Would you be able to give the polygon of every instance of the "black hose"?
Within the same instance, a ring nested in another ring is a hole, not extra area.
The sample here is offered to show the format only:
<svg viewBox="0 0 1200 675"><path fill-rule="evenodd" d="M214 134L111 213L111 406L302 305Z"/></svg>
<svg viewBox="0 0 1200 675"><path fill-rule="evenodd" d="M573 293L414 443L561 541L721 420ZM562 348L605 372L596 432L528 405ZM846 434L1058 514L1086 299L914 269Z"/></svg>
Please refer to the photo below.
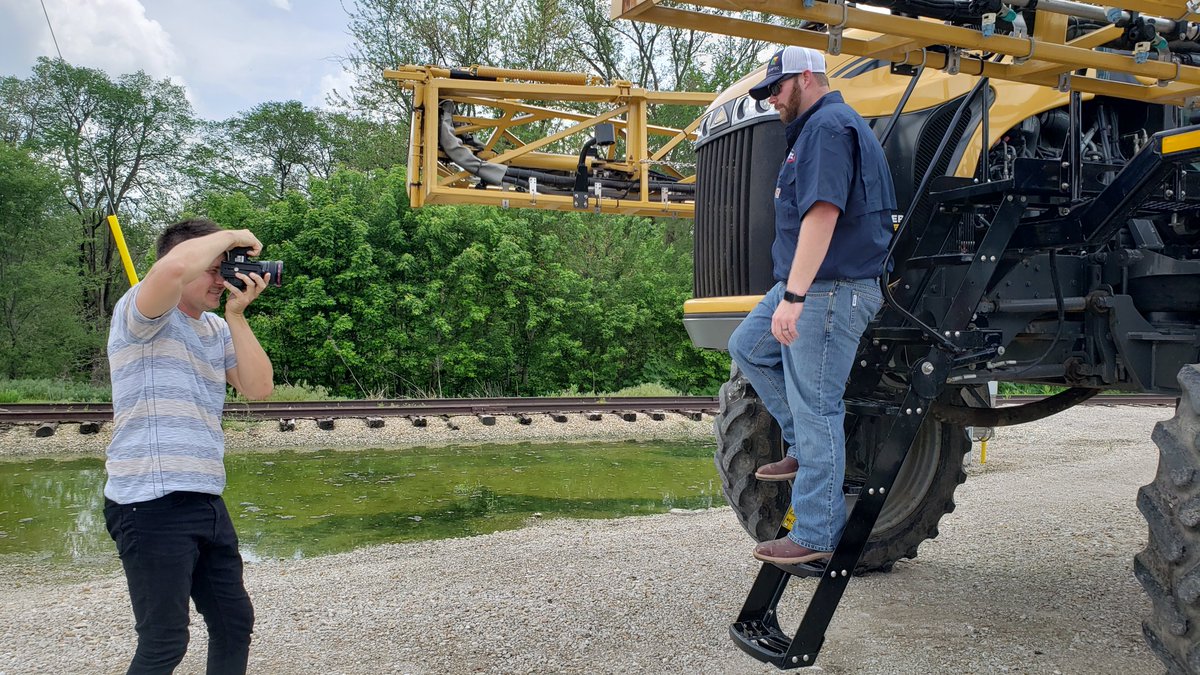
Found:
<svg viewBox="0 0 1200 675"><path fill-rule="evenodd" d="M1003 374L1007 378L1014 378L1041 364L1059 342L1065 322L1065 306L1057 269L1057 252L1052 249L1049 253L1049 263L1052 285L1055 295L1057 311L1057 325L1055 334L1050 344L1038 358L1027 366L1014 373L1009 373L1003 370L995 371L999 374Z"/></svg>

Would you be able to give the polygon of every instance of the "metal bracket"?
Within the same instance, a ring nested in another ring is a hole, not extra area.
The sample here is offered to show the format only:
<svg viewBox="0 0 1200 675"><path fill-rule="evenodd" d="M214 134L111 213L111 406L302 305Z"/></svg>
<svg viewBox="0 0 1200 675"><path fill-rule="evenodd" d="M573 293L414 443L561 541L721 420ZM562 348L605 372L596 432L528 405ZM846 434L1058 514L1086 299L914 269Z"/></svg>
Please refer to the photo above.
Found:
<svg viewBox="0 0 1200 675"><path fill-rule="evenodd" d="M1029 51L1025 56L1019 57L1015 57L1013 61L1014 65L1019 65L1024 63L1033 58L1036 48L1037 43L1034 37L1031 35L1026 38L1029 43Z"/></svg>
<svg viewBox="0 0 1200 675"><path fill-rule="evenodd" d="M838 55L841 53L843 38L843 31L847 24L848 20L848 6L845 0L828 0L829 4L841 6L842 10L842 18L839 23L828 27L828 34L827 53L830 55Z"/></svg>
<svg viewBox="0 0 1200 675"><path fill-rule="evenodd" d="M956 75L960 73L961 65L961 49L956 47L950 47L946 54L946 60L944 70L947 74Z"/></svg>
<svg viewBox="0 0 1200 675"><path fill-rule="evenodd" d="M981 22L981 29L983 37L991 37L995 34L996 24L998 14L993 12L982 13Z"/></svg>
<svg viewBox="0 0 1200 675"><path fill-rule="evenodd" d="M1133 51L1134 62L1137 64L1144 64L1148 59L1151 46L1151 42L1147 41L1136 42L1134 46Z"/></svg>
<svg viewBox="0 0 1200 675"><path fill-rule="evenodd" d="M1072 73L1061 73L1058 79L1057 90L1063 93L1067 93L1071 91Z"/></svg>
<svg viewBox="0 0 1200 675"><path fill-rule="evenodd" d="M529 185L530 204L537 204L537 177L530 177L528 181Z"/></svg>
<svg viewBox="0 0 1200 675"><path fill-rule="evenodd" d="M1167 87L1172 81L1177 81L1181 73L1181 62L1178 57L1172 57L1172 61L1176 67L1175 75L1169 79L1161 79L1156 82L1157 86L1162 87Z"/></svg>

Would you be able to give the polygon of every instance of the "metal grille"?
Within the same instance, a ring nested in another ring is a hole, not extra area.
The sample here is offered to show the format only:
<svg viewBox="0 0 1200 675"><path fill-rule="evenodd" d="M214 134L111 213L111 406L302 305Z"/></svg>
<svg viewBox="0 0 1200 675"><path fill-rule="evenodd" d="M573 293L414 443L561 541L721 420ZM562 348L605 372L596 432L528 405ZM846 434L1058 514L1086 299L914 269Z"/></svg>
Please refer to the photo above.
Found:
<svg viewBox="0 0 1200 675"><path fill-rule="evenodd" d="M946 103L939 107L921 130L915 153L913 168L913 179L916 185L922 179L934 158L934 154L943 138L950 134L952 139L938 160L933 173L934 177L953 174L956 167L951 167L951 161L958 156L956 150L968 141L968 133L974 122L971 111L964 112L954 130L949 129L954 114L962 102L961 98ZM975 239L972 219L964 218L957 228L956 236L944 243L942 253L969 253L974 251ZM919 202L913 212L911 220L913 225L927 223L931 216L932 201L925 195L918 195Z"/></svg>
<svg viewBox="0 0 1200 675"><path fill-rule="evenodd" d="M697 149L697 184L694 226L694 296L700 298L764 293L772 283L770 248L774 235L774 185L785 148L782 125L774 118L762 123L737 129L709 141Z"/></svg>

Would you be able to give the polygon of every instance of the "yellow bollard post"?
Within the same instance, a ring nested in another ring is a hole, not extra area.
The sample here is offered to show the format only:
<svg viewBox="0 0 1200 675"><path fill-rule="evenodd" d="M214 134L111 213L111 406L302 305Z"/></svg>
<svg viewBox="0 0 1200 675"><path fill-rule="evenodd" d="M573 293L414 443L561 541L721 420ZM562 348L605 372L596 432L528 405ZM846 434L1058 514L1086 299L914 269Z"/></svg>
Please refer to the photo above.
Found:
<svg viewBox="0 0 1200 675"><path fill-rule="evenodd" d="M136 285L139 281L136 271L134 267L116 215L108 215L107 221L114 238L116 244L128 279L131 286Z"/></svg>
<svg viewBox="0 0 1200 675"><path fill-rule="evenodd" d="M988 440L986 439L981 440L980 453L980 464L986 463L987 451L987 446Z"/></svg>

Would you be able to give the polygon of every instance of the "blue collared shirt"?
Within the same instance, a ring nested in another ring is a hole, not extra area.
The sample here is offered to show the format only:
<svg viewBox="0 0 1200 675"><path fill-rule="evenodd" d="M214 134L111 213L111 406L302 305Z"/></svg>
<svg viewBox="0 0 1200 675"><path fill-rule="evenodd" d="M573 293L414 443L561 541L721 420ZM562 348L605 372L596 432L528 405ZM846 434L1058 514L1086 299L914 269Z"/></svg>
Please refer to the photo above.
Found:
<svg viewBox="0 0 1200 675"><path fill-rule="evenodd" d="M787 127L786 134L791 150L780 169L775 199L776 235L772 250L774 280L786 281L793 263L803 215L819 200L831 203L840 209L829 249L814 279L864 279L879 276L882 272L893 231L892 215L897 205L890 170L882 148L866 121L846 103L839 92L834 91L827 94Z"/></svg>

